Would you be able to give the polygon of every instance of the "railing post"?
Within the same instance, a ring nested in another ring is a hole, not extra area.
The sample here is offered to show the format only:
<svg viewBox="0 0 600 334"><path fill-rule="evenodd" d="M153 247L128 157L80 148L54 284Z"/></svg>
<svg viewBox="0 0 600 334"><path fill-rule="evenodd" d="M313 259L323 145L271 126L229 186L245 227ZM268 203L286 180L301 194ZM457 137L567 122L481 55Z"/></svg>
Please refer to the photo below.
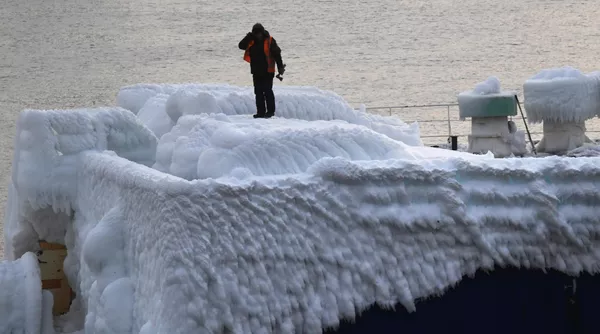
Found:
<svg viewBox="0 0 600 334"><path fill-rule="evenodd" d="M392 109L390 106L389 111L389 116L392 116Z"/></svg>
<svg viewBox="0 0 600 334"><path fill-rule="evenodd" d="M449 140L451 144L451 149L455 151L458 149L458 144L457 140L458 136L451 136L450 135Z"/></svg>
<svg viewBox="0 0 600 334"><path fill-rule="evenodd" d="M451 125L450 116L450 105L447 105L447 119L448 123L449 137L453 136L452 135Z"/></svg>

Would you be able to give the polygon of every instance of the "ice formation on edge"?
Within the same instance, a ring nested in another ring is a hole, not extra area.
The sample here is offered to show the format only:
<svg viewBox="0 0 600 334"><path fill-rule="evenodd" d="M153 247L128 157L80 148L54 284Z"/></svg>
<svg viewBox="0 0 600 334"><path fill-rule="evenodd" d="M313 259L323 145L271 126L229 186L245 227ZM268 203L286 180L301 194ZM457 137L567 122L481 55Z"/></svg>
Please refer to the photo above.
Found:
<svg viewBox="0 0 600 334"><path fill-rule="evenodd" d="M343 158L325 158L316 163L305 173L258 179L235 180L225 179L186 181L114 156L84 152L77 186L79 194L73 206L78 209L67 246L82 255L78 277L89 308L114 292L124 299L135 285L129 309L97 308L96 319L131 314L131 332L137 332L143 327L150 332L166 333L219 332L225 327L237 332L318 332L322 327L337 326L341 317L353 318L357 312L376 302L387 306L399 302L410 310L415 310L414 299L440 293L477 269L501 265L556 269L571 273L597 271L600 254L587 251L598 247L598 242L590 237L600 232L600 222L595 205L600 201L600 171L598 158L503 159L471 160L451 158L423 161L349 161ZM122 224L112 235L121 234L128 246L124 249L120 241L110 245L112 253L98 254L88 241L105 220L115 222L109 230ZM128 263L126 276L107 280L117 285L112 289L99 287L103 271L114 268L121 273L123 262ZM86 333L100 328L97 322L87 324ZM89 260L87 254L103 257Z"/></svg>
<svg viewBox="0 0 600 334"><path fill-rule="evenodd" d="M442 293L465 275L496 265L556 269L568 273L597 272L600 264L599 242L600 220L596 207L600 200L600 158L495 159L433 149L420 154L428 159L410 159L411 147L406 156L366 161L357 155L316 158L289 173L275 175L277 169L263 169L260 176L228 177L190 181L147 167L154 157L148 154L157 148L155 136L127 111L116 107L99 113L30 111L20 114L15 145L15 159L7 222L7 258L15 260L34 249L39 237L51 236L70 250L64 268L77 295L70 312L83 314L81 328L87 333L212 333L231 332L320 333L323 328L337 326L342 318L353 319L357 313L375 303L391 306L399 302L413 312L416 299ZM196 125L220 124L226 131L214 138L223 150L243 138L251 123L274 127L265 134L279 141L287 130L312 133L335 127L325 122L312 122L312 131L304 121L254 120L246 116L204 115L178 118L180 129L189 134ZM359 143L359 130L344 122L337 122ZM382 143L394 141L365 127L361 130ZM45 177L37 177L37 166L48 166ZM241 160L240 165L249 166L250 160ZM74 146L76 138L86 145Z"/></svg>
<svg viewBox="0 0 600 334"><path fill-rule="evenodd" d="M9 188L9 200L7 214L7 221L4 226L6 243L5 253L10 256L13 252L8 241L13 237L20 238L20 229L33 228L39 237L51 242L64 242L64 229L73 208L70 206L77 191L73 179L77 174L77 165L78 153L87 150L110 150L127 159L150 166L154 163L157 141L156 137L129 112L121 108L97 108L93 109L61 110L24 110L17 121L12 174L12 184L20 187L16 189ZM31 221L46 221L38 226L11 223L22 218L25 213L31 214ZM17 245L28 248L37 243L37 239L19 241ZM19 201L11 200L11 195L19 197ZM57 211L59 215L54 217Z"/></svg>

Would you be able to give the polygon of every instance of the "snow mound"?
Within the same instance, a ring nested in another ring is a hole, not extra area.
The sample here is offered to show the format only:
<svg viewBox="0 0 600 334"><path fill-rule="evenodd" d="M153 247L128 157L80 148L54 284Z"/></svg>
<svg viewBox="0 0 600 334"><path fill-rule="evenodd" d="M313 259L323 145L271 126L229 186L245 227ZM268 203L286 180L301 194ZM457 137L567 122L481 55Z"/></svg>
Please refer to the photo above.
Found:
<svg viewBox="0 0 600 334"><path fill-rule="evenodd" d="M221 113L222 111L217 102L215 96L207 92L182 89L183 90L179 90L169 97L166 107L166 113L170 116L172 123L176 123L181 116L185 115Z"/></svg>
<svg viewBox="0 0 600 334"><path fill-rule="evenodd" d="M247 115L254 114L256 109L254 90L250 87L241 87L226 85L210 85L206 84L156 85L144 84L124 87L120 91L118 100L120 106L136 113L141 109L146 109L150 115L154 115L153 121L149 122L149 117L144 114L143 121L159 138L165 133L165 129L171 129L179 118L185 115L192 115L218 113L223 113L227 115ZM355 110L347 104L345 100L335 93L321 90L314 87L275 86L274 90L276 97L276 117L311 121L324 120L342 120L350 123L364 126L412 146L422 146L418 123L406 124L396 117L374 115L361 110ZM168 97L166 103L162 103L166 94Z"/></svg>
<svg viewBox="0 0 600 334"><path fill-rule="evenodd" d="M232 86L220 84L157 84L146 83L122 87L117 94L117 104L122 107L131 111L135 114L137 114L149 99L159 94L163 94L170 95L182 88L191 88L193 87L204 90L213 91L229 90Z"/></svg>
<svg viewBox="0 0 600 334"><path fill-rule="evenodd" d="M289 119L273 119L257 121L248 116L229 116L222 114L181 117L173 130L161 138L157 150L157 160L153 168L190 180L200 178L213 178L225 176L247 177L251 175L269 175L303 173L314 163L323 157L343 157L350 160L420 159L450 157L474 157L470 154L427 147L412 147L383 135L368 128L343 121L308 121ZM490 158L490 155L475 158Z"/></svg>
<svg viewBox="0 0 600 334"><path fill-rule="evenodd" d="M148 99L139 111L137 115L142 123L148 127L159 139L162 135L170 131L175 124L166 112L166 106L169 95L160 93Z"/></svg>
<svg viewBox="0 0 600 334"><path fill-rule="evenodd" d="M498 78L494 76L491 76L483 82L477 84L473 90L473 94L474 93L482 95L497 94L501 93L501 91L500 82Z"/></svg>
<svg viewBox="0 0 600 334"><path fill-rule="evenodd" d="M508 123L509 131L509 135L507 139L509 143L510 148L510 152L517 156L524 156L527 152L527 143L524 130L517 130L517 127L514 121L509 121Z"/></svg>
<svg viewBox="0 0 600 334"><path fill-rule="evenodd" d="M586 75L571 67L561 67L563 68L546 69L533 76L524 83L525 108L529 122L537 123L548 121L563 123L581 123L597 115L600 111L600 79L593 75Z"/></svg>
<svg viewBox="0 0 600 334"><path fill-rule="evenodd" d="M35 254L28 252L15 261L0 261L0 333L54 334L51 318L52 320L52 296L50 292L46 292L42 293L41 280L37 258Z"/></svg>
<svg viewBox="0 0 600 334"><path fill-rule="evenodd" d="M600 157L600 145L599 145L595 143L586 143L581 146L572 150L568 151L566 155L570 157Z"/></svg>

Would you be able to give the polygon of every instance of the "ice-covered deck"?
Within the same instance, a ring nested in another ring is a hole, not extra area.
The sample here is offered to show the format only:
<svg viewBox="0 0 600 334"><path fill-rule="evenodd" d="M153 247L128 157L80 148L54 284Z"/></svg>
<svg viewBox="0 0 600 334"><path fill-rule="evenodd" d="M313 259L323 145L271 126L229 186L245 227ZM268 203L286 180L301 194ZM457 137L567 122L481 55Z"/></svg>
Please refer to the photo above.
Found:
<svg viewBox="0 0 600 334"><path fill-rule="evenodd" d="M112 333L320 333L323 328L337 326L342 318L351 319L374 303L389 306L400 303L410 311L419 311L415 299L440 294L473 272L498 265L558 270L570 274L599 271L600 217L596 206L600 203L600 158L543 158L503 159L425 147L419 142L418 126L353 110L331 94L308 88L285 88L278 92L281 118L258 120L251 119L252 92L246 88L212 88L200 85L174 88L156 85L126 88L146 100L120 98L120 104L139 111L116 108L70 111L24 111L17 126L13 177L5 232L7 258L13 260L37 249L39 239L65 244L70 252L64 268L77 295L69 313L53 323L59 332ZM221 114L203 114L206 106L218 107ZM151 114L162 118L151 124ZM309 95L311 107L302 106ZM156 130L167 131L157 139Z"/></svg>

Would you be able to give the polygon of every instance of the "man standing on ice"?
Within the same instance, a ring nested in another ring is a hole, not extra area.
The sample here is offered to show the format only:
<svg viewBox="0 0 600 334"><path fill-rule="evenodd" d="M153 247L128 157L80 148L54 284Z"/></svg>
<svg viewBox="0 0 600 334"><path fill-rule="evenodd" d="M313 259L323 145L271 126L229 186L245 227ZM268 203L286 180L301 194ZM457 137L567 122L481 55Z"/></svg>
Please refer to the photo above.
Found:
<svg viewBox="0 0 600 334"><path fill-rule="evenodd" d="M275 115L275 99L273 91L273 81L275 74L275 64L277 64L279 74L282 75L285 70L281 55L281 50L272 36L264 28L261 23L256 23L251 30L239 43L239 48L245 51L244 60L250 63L251 71L253 78L254 91L256 96L256 102L257 112L253 118L269 118Z"/></svg>

